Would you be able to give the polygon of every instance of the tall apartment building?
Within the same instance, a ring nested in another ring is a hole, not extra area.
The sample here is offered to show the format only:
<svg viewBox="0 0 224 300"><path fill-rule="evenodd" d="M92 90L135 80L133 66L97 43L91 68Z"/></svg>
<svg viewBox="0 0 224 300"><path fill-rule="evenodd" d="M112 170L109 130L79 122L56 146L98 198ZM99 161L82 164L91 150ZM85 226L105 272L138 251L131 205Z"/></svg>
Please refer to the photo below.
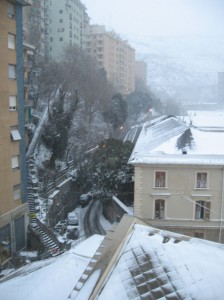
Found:
<svg viewBox="0 0 224 300"><path fill-rule="evenodd" d="M86 8L84 4L79 0L45 0L45 47L46 47L45 51L47 56L55 60L63 60L64 56L64 51L66 47L75 45L81 48L85 48L86 38L86 28L89 20L86 12Z"/></svg>
<svg viewBox="0 0 224 300"><path fill-rule="evenodd" d="M1 98L0 109L0 264L4 263L7 259L25 247L26 243L26 231L28 220L28 211L26 185L26 166L25 157L26 153L25 130L24 98L23 41L22 10L23 6L28 4L28 1L20 0L0 0L0 100Z"/></svg>
<svg viewBox="0 0 224 300"><path fill-rule="evenodd" d="M135 90L135 50L129 45L127 41L121 39L118 35L113 32L107 32L104 26L96 25L90 25L87 34L86 47L87 51L92 57L96 58L97 64L99 68L104 68L106 72L107 78L120 93L125 94L129 94Z"/></svg>
<svg viewBox="0 0 224 300"><path fill-rule="evenodd" d="M135 76L136 82L141 81L146 87L147 85L147 66L146 62L145 62L142 60L138 61L136 61L135 64Z"/></svg>

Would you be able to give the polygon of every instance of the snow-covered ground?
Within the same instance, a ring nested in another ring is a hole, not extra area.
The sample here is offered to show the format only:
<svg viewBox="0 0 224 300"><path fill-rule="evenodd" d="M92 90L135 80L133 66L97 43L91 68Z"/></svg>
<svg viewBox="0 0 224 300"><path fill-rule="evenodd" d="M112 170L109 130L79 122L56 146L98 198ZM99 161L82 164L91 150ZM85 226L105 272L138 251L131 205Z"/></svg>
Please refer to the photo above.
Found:
<svg viewBox="0 0 224 300"><path fill-rule="evenodd" d="M32 263L29 264L21 269L19 275L7 281L0 283L0 300L63 300L67 299L96 251L100 244L104 238L104 236L94 235L62 255L58 257Z"/></svg>

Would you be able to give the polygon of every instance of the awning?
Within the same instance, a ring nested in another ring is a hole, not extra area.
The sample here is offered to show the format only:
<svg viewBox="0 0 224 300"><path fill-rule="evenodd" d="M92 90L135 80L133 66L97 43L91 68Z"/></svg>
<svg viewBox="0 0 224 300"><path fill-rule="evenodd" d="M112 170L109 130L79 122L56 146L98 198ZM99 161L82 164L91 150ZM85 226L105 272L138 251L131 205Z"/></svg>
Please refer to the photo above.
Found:
<svg viewBox="0 0 224 300"><path fill-rule="evenodd" d="M21 136L18 130L19 129L11 129L11 136L14 141L21 140Z"/></svg>

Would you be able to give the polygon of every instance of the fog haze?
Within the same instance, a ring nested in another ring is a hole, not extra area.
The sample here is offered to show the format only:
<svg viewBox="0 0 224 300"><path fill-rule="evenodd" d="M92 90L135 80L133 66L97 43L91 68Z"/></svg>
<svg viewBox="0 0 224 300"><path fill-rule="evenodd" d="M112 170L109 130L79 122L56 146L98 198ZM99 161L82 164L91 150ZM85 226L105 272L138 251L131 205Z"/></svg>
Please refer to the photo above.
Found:
<svg viewBox="0 0 224 300"><path fill-rule="evenodd" d="M224 1L220 0L141 0L137 1L131 0L116 0L112 1L106 0L83 0L83 3L87 6L87 11L91 18L91 23L105 24L108 29L113 29L121 34L143 36L172 36L189 34L194 35L200 34L205 35L223 35L224 21L223 15L224 9Z"/></svg>
<svg viewBox="0 0 224 300"><path fill-rule="evenodd" d="M123 38L128 40L131 45L136 49L136 58L146 60L148 67L148 83L151 88L161 95L167 94L176 100L205 102L210 101L216 101L218 96L217 91L217 73L224 70L224 0L141 0L137 1L131 0L116 0L112 1L106 0L82 0L87 8L87 12L91 18L90 23L105 25L108 30L113 30Z"/></svg>

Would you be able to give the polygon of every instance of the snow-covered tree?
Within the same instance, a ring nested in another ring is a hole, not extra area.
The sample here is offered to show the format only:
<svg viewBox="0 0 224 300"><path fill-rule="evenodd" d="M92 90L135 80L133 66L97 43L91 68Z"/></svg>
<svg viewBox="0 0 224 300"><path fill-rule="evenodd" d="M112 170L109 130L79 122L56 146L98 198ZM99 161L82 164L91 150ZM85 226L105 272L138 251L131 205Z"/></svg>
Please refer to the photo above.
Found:
<svg viewBox="0 0 224 300"><path fill-rule="evenodd" d="M103 141L99 144L98 149L91 155L87 158L85 165L83 165L82 173L82 182L85 187L85 192L90 191L94 194L96 199L100 199L102 201L106 201L111 198L112 194L118 194L122 195L125 186L126 188L129 183L128 193L126 190L124 197L126 199L128 195L130 200L132 199L133 185L133 166L127 163L133 149L133 144L129 142L124 143L120 140L112 139L108 139Z"/></svg>

